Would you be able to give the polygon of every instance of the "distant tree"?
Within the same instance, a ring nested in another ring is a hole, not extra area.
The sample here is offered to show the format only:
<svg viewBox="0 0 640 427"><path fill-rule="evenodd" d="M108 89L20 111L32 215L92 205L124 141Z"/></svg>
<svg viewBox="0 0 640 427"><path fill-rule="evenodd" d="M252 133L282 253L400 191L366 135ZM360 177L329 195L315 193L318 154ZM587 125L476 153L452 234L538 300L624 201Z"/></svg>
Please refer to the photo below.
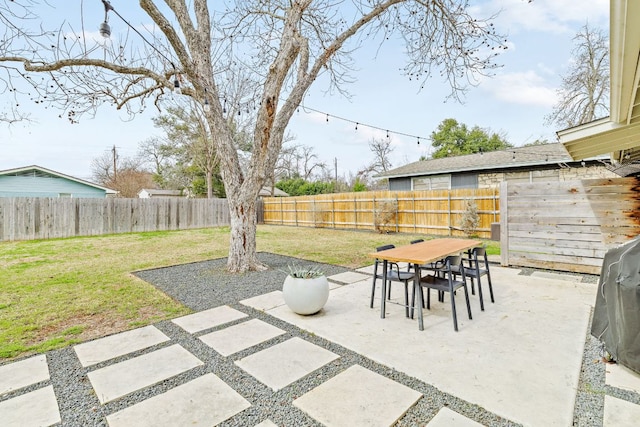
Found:
<svg viewBox="0 0 640 427"><path fill-rule="evenodd" d="M392 140L389 138L384 139L382 138L373 138L369 143L369 149L374 155L374 159L369 168L372 172L379 173L387 172L392 166L389 156L393 151L391 144Z"/></svg>
<svg viewBox="0 0 640 427"><path fill-rule="evenodd" d="M284 180L277 182L275 187L285 192L291 196L309 195L326 194L333 193L335 188L334 183L317 181L313 182L307 181L302 178L291 178L293 179Z"/></svg>
<svg viewBox="0 0 640 427"><path fill-rule="evenodd" d="M433 132L430 137L432 146L436 149L431 158L441 158L449 156L453 156L501 150L512 147L501 135L481 128L477 125L470 129L464 124L452 118L449 118L442 121L438 126L437 130Z"/></svg>
<svg viewBox="0 0 640 427"><path fill-rule="evenodd" d="M542 140L536 139L536 140L532 142L526 143L522 145L523 147L528 146L534 146L545 145L550 144L550 142L546 140Z"/></svg>
<svg viewBox="0 0 640 427"><path fill-rule="evenodd" d="M572 62L567 72L562 78L561 88L557 91L559 101L549 115L545 117L545 122L550 125L555 124L563 128L567 128L592 121L598 118L608 115L609 111L608 101L610 88L609 83L609 45L607 36L603 30L590 28L586 23L574 38L574 47L572 51Z"/></svg>
<svg viewBox="0 0 640 427"><path fill-rule="evenodd" d="M314 151L313 147L299 144L284 146L279 154L274 173L276 180L290 179L299 177L307 181L313 180L317 174L322 174L327 167L326 163L320 161L317 155ZM289 140L293 140L294 136L288 136Z"/></svg>
<svg viewBox="0 0 640 427"><path fill-rule="evenodd" d="M135 198L140 190L144 188L156 188L152 173L144 169L140 161L136 158L120 156L114 146L114 151L106 152L100 156L92 160L92 179L97 183L104 186L118 191L118 197Z"/></svg>

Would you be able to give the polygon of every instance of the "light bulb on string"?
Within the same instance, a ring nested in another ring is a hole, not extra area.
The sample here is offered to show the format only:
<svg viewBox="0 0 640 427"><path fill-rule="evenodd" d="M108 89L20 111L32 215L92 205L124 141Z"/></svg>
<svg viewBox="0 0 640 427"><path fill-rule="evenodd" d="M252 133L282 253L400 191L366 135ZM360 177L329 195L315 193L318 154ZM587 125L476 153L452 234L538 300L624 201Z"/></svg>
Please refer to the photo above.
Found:
<svg viewBox="0 0 640 427"><path fill-rule="evenodd" d="M387 129L386 133L386 137L389 138L390 137L389 132Z"/></svg>
<svg viewBox="0 0 640 427"><path fill-rule="evenodd" d="M355 130L358 130L358 124L360 123L356 122L355 126Z"/></svg>
<svg viewBox="0 0 640 427"><path fill-rule="evenodd" d="M109 38L111 34L111 30L109 25L108 22L108 14L109 10L113 10L112 6L110 4L107 0L102 0L105 10L105 15L104 22L100 24L99 28L99 32L101 36L105 38Z"/></svg>
<svg viewBox="0 0 640 427"><path fill-rule="evenodd" d="M326 117L326 122L329 122L329 114L327 114Z"/></svg>
<svg viewBox="0 0 640 427"><path fill-rule="evenodd" d="M417 145L420 145L420 137L417 137Z"/></svg>

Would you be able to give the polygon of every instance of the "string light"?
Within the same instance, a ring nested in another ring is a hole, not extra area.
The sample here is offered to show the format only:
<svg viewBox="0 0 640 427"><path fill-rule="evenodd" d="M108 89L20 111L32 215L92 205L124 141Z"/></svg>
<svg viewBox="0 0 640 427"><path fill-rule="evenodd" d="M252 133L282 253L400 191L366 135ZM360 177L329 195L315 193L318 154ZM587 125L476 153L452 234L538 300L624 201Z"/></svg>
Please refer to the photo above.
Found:
<svg viewBox="0 0 640 427"><path fill-rule="evenodd" d="M386 132L387 137L391 137L392 134L403 136L416 139L419 146L420 139L424 140L428 140L428 137L409 134L407 133L391 130L373 125L367 124L362 122L349 119L331 114L303 105L298 106L302 108L306 113L312 112L325 115L327 123L329 121L329 117L349 123L354 124L355 130L359 130L362 127L364 127L381 131Z"/></svg>
<svg viewBox="0 0 640 427"><path fill-rule="evenodd" d="M105 15L104 22L100 24L99 31L100 35L105 38L109 38L111 34L111 30L109 25L108 22L108 11L113 9L109 2L105 0L102 0L105 10Z"/></svg>

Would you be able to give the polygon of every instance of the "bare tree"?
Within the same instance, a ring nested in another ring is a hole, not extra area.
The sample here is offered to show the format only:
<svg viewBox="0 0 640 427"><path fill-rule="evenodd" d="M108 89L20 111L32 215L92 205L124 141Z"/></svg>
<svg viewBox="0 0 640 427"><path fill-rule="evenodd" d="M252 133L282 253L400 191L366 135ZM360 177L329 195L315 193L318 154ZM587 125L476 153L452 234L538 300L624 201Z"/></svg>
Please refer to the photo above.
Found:
<svg viewBox="0 0 640 427"><path fill-rule="evenodd" d="M572 63L568 71L562 78L561 88L557 91L559 100L545 120L547 124L556 124L564 128L570 127L589 122L607 115L609 111L608 101L610 88L609 83L609 48L608 39L604 31L600 29L592 29L586 23L574 38L574 47L572 51Z"/></svg>
<svg viewBox="0 0 640 427"><path fill-rule="evenodd" d="M170 90L177 88L201 108L214 141L230 209L231 231L227 268L231 271L244 271L264 268L256 258L256 209L259 190L273 171L288 123L310 86L323 74L327 75L332 89L345 93L345 84L352 80L351 53L370 40L404 39L408 62L402 70L418 84L424 84L433 73L438 73L451 84L453 98L459 98L478 75L492 72L494 56L505 47L503 38L497 33L491 21L469 15L467 0L370 0L326 1L238 0L225 6L214 6L205 0L166 0L161 9L153 0L139 0L139 7L155 25L143 34L106 0L102 0L105 20L100 28L102 35L110 35L115 16L129 25L115 32L110 43L93 43L83 32L85 17L78 23L47 23L49 2L32 0L0 1L0 20L6 29L0 49L0 70L9 86L21 77L30 88L24 95L58 107L71 122L77 121L84 113L94 114L103 102L135 114L151 102L159 106ZM242 166L235 135L227 117L233 113L226 95L226 76L237 74L240 69L251 74L252 96L233 100L231 106L242 114L253 115L252 148L246 167ZM85 3L87 22L97 19L98 13L88 11L92 4Z"/></svg>
<svg viewBox="0 0 640 427"><path fill-rule="evenodd" d="M375 157L371 164L370 171L377 173L383 173L388 171L392 165L389 159L390 154L393 152L393 147L391 147L391 138L373 138L369 143L369 148Z"/></svg>
<svg viewBox="0 0 640 427"><path fill-rule="evenodd" d="M282 179L301 178L307 181L311 179L315 174L322 174L326 167L326 163L319 161L317 154L314 151L313 147L304 145L297 144L295 145L285 146L281 149L275 169L275 178L279 180Z"/></svg>

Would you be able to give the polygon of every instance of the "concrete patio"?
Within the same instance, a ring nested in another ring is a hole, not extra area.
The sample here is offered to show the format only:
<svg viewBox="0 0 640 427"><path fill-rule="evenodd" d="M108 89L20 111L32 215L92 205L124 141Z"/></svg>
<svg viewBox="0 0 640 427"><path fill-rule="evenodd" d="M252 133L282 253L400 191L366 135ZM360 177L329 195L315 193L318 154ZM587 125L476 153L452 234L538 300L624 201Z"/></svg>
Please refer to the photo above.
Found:
<svg viewBox="0 0 640 427"><path fill-rule="evenodd" d="M492 266L496 302L492 304L485 296L485 312L480 311L477 295L472 297L473 320L467 320L461 291L457 295L460 331L454 333L449 303L434 302L425 315L425 331L418 331L417 321L405 318L403 306L388 303L385 320L380 318L379 297L370 309L371 268L331 276L332 288L327 306L315 316L298 316L285 307L280 290L241 301L235 308L225 305L197 312L191 315L80 344L65 352L69 367L53 366L58 354L40 355L0 366L0 419L5 426L71 425L73 416L51 376L68 375L81 394L91 394L89 411L93 411L110 426L203 424L208 425L295 425L281 419L261 419L249 422L240 415L261 405L253 392L243 392L242 381L251 381L281 401L293 393L288 411L302 411L312 422L328 426L389 426L411 413L414 420L403 424L435 427L484 425L465 416L464 410L438 405L429 417L411 412L427 396L397 379L396 371L437 389L503 420L498 425L572 426L590 312L595 299L596 285L579 282L580 277L539 272L520 276L519 270ZM640 376L618 365L606 365L606 390L602 423L606 427L635 426L640 418ZM345 360L350 357L340 347L364 356L365 366ZM221 377L220 362L235 366L234 377ZM317 378L314 385L298 390L295 385L305 378ZM616 391L631 391L633 399L620 398ZM401 284L394 284L393 298L401 296ZM293 336L290 324L307 332ZM320 338L330 343L324 348L318 345Z"/></svg>

